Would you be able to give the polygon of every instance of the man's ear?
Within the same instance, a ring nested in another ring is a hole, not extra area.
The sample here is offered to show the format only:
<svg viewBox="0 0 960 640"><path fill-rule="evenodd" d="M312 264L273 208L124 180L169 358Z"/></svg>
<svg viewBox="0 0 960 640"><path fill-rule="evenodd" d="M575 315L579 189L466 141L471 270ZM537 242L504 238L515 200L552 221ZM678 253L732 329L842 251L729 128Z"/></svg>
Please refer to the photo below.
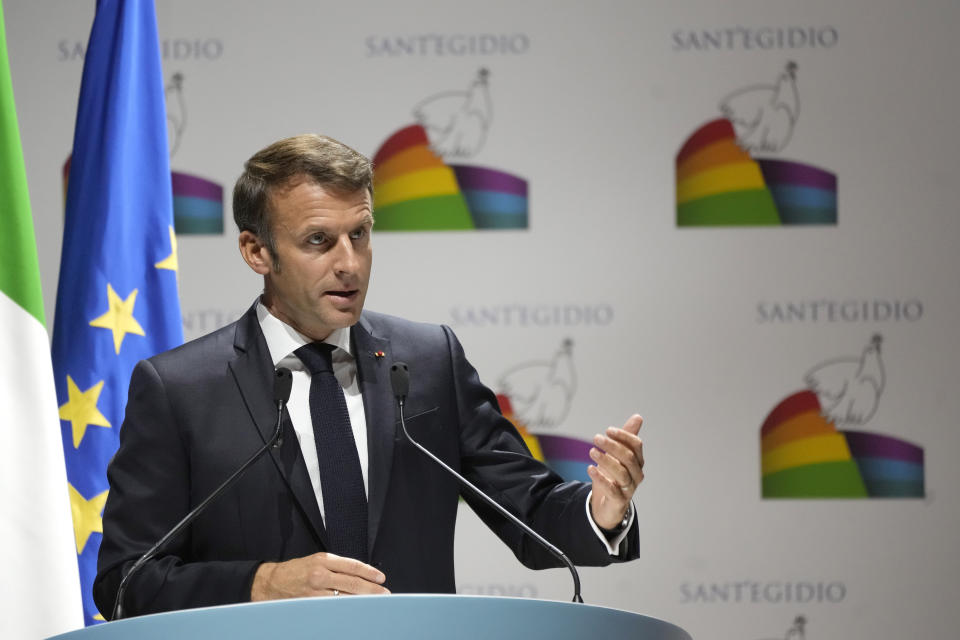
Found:
<svg viewBox="0 0 960 640"><path fill-rule="evenodd" d="M261 275L267 275L272 271L273 259L269 251L256 234L248 230L245 230L240 233L238 242L240 251L244 259L250 267L257 273Z"/></svg>

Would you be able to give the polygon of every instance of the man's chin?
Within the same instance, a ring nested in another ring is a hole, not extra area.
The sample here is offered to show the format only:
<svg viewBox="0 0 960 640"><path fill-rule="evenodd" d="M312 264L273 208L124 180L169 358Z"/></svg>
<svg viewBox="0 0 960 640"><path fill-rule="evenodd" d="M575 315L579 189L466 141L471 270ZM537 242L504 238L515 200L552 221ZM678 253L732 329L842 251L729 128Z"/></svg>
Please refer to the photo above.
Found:
<svg viewBox="0 0 960 640"><path fill-rule="evenodd" d="M333 309L328 312L323 319L325 323L333 329L339 329L349 327L355 324L359 320L362 310L362 306L358 305L355 309Z"/></svg>

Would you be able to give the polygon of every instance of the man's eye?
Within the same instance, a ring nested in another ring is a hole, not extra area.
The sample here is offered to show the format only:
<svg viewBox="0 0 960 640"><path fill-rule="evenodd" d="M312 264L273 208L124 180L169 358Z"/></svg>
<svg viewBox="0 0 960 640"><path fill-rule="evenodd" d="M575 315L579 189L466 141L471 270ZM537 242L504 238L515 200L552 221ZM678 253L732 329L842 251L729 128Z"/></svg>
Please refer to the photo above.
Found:
<svg viewBox="0 0 960 640"><path fill-rule="evenodd" d="M367 230L362 228L354 231L350 234L351 239L357 240L362 238L367 235Z"/></svg>
<svg viewBox="0 0 960 640"><path fill-rule="evenodd" d="M308 243L314 245L318 245L322 244L326 240L325 235L321 234L313 234L308 239Z"/></svg>

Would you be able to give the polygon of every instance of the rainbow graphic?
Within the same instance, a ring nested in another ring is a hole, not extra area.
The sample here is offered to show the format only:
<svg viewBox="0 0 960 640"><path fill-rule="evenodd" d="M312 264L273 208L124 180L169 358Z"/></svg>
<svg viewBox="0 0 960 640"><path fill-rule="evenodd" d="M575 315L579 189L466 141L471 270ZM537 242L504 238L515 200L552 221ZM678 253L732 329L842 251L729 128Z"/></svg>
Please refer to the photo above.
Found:
<svg viewBox="0 0 960 640"><path fill-rule="evenodd" d="M768 498L924 498L924 453L922 448L903 440L888 436L857 431L841 431L823 417L821 405L815 393L808 390L791 395L778 404L767 417L761 429L761 455L762 497Z"/></svg>
<svg viewBox="0 0 960 640"><path fill-rule="evenodd" d="M179 234L222 234L224 230L223 215L223 189L221 185L200 177L173 171L171 175L172 182L175 231Z"/></svg>
<svg viewBox="0 0 960 640"><path fill-rule="evenodd" d="M490 168L461 165L448 165L430 148L427 133L421 125L411 125L396 132L383 144L374 156L375 176L374 184L376 221L377 230L409 231L422 230L523 229L528 228L528 183L520 177Z"/></svg>
<svg viewBox="0 0 960 640"><path fill-rule="evenodd" d="M180 234L222 234L224 229L223 220L223 189L221 185L200 177L178 172L172 170L171 175L173 198L175 233ZM72 155L67 157L62 169L63 193L65 207Z"/></svg>
<svg viewBox="0 0 960 640"><path fill-rule="evenodd" d="M592 446L590 442L564 436L544 434L531 434L513 412L510 400L507 396L498 393L497 398L503 415L517 428L534 457L543 462L567 481L576 481L591 482L586 468L593 463L589 456L589 451Z"/></svg>
<svg viewBox="0 0 960 640"><path fill-rule="evenodd" d="M835 225L837 221L837 179L835 174L810 165L784 160L754 158L737 144L733 126L728 119L718 119L703 125L684 143L676 158L677 226Z"/></svg>

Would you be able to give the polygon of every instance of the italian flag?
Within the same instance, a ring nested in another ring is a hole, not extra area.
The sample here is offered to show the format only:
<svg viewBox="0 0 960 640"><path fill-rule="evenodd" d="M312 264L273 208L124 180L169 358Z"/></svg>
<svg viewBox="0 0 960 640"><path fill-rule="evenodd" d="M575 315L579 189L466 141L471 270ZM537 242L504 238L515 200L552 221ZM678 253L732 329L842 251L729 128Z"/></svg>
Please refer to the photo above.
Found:
<svg viewBox="0 0 960 640"><path fill-rule="evenodd" d="M45 324L38 260L9 69L2 8L0 3L0 229L0 349L0 444L3 448L0 477L3 505L0 520L0 566L4 570L0 585L0 636L7 638L39 638L83 627L79 580L66 473L48 337Z"/></svg>

